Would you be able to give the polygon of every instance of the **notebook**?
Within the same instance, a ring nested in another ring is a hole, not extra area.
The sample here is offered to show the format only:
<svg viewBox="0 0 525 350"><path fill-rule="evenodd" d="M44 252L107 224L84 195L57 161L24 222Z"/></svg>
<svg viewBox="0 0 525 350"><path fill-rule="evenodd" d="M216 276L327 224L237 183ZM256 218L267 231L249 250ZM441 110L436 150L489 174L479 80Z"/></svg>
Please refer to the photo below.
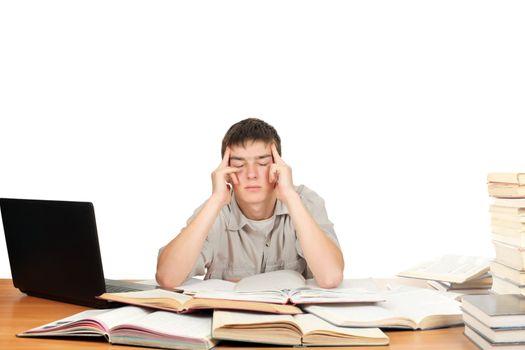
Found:
<svg viewBox="0 0 525 350"><path fill-rule="evenodd" d="M151 289L156 287L137 283L109 280L104 278L93 204L89 202L17 199L0 198L0 207L11 271L14 286L29 295L98 308L106 308L121 305L117 303L96 299L94 297L113 290L120 291L131 291Z"/></svg>

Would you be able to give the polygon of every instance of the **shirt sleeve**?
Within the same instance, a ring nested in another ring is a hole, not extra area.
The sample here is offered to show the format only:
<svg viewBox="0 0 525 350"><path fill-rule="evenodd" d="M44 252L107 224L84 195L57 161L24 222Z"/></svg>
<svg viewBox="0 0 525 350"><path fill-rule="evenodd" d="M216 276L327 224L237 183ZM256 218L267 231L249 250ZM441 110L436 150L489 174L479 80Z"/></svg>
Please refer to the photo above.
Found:
<svg viewBox="0 0 525 350"><path fill-rule="evenodd" d="M188 279L195 276L205 275L207 269L212 262L214 246L213 241L217 231L220 226L220 214L215 221L214 224L208 233L207 237L204 242L200 253L194 266L186 278ZM205 205L203 204L196 209L191 217L187 221L187 226L193 221L203 207Z"/></svg>
<svg viewBox="0 0 525 350"><path fill-rule="evenodd" d="M334 224L329 220L324 201L317 193L303 185L302 188L299 192L300 198L312 217L316 222L324 233L339 247L339 243L334 228ZM304 258L304 255L298 239L296 241L296 248L298 255Z"/></svg>

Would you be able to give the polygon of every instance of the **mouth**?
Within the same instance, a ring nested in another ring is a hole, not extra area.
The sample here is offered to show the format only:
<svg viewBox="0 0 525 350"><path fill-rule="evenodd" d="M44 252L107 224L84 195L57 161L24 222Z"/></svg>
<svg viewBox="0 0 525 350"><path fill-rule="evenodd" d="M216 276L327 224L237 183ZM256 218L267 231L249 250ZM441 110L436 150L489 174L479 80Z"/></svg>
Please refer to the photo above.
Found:
<svg viewBox="0 0 525 350"><path fill-rule="evenodd" d="M245 187L246 190L250 192L256 192L260 190L261 190L261 186L249 186Z"/></svg>

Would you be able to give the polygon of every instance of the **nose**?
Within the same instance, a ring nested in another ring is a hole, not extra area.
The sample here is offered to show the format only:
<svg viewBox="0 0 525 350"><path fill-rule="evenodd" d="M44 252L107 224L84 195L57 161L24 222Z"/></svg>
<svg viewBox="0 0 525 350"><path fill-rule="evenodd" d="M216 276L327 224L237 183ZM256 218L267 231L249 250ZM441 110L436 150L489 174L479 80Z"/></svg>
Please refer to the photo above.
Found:
<svg viewBox="0 0 525 350"><path fill-rule="evenodd" d="M247 167L247 178L250 179L256 179L257 177L257 172L256 165L254 164L248 164Z"/></svg>

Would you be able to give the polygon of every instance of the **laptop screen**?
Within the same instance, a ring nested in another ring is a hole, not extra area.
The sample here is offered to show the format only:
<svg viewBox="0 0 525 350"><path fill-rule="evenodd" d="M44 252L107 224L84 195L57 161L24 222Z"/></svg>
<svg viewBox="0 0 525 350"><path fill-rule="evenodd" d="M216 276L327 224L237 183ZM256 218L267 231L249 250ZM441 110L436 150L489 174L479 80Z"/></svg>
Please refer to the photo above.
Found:
<svg viewBox="0 0 525 350"><path fill-rule="evenodd" d="M82 300L92 298L105 292L105 286L93 205L88 202L80 202L14 199L0 199L0 206L11 270L14 285L22 291L33 295L62 300Z"/></svg>

